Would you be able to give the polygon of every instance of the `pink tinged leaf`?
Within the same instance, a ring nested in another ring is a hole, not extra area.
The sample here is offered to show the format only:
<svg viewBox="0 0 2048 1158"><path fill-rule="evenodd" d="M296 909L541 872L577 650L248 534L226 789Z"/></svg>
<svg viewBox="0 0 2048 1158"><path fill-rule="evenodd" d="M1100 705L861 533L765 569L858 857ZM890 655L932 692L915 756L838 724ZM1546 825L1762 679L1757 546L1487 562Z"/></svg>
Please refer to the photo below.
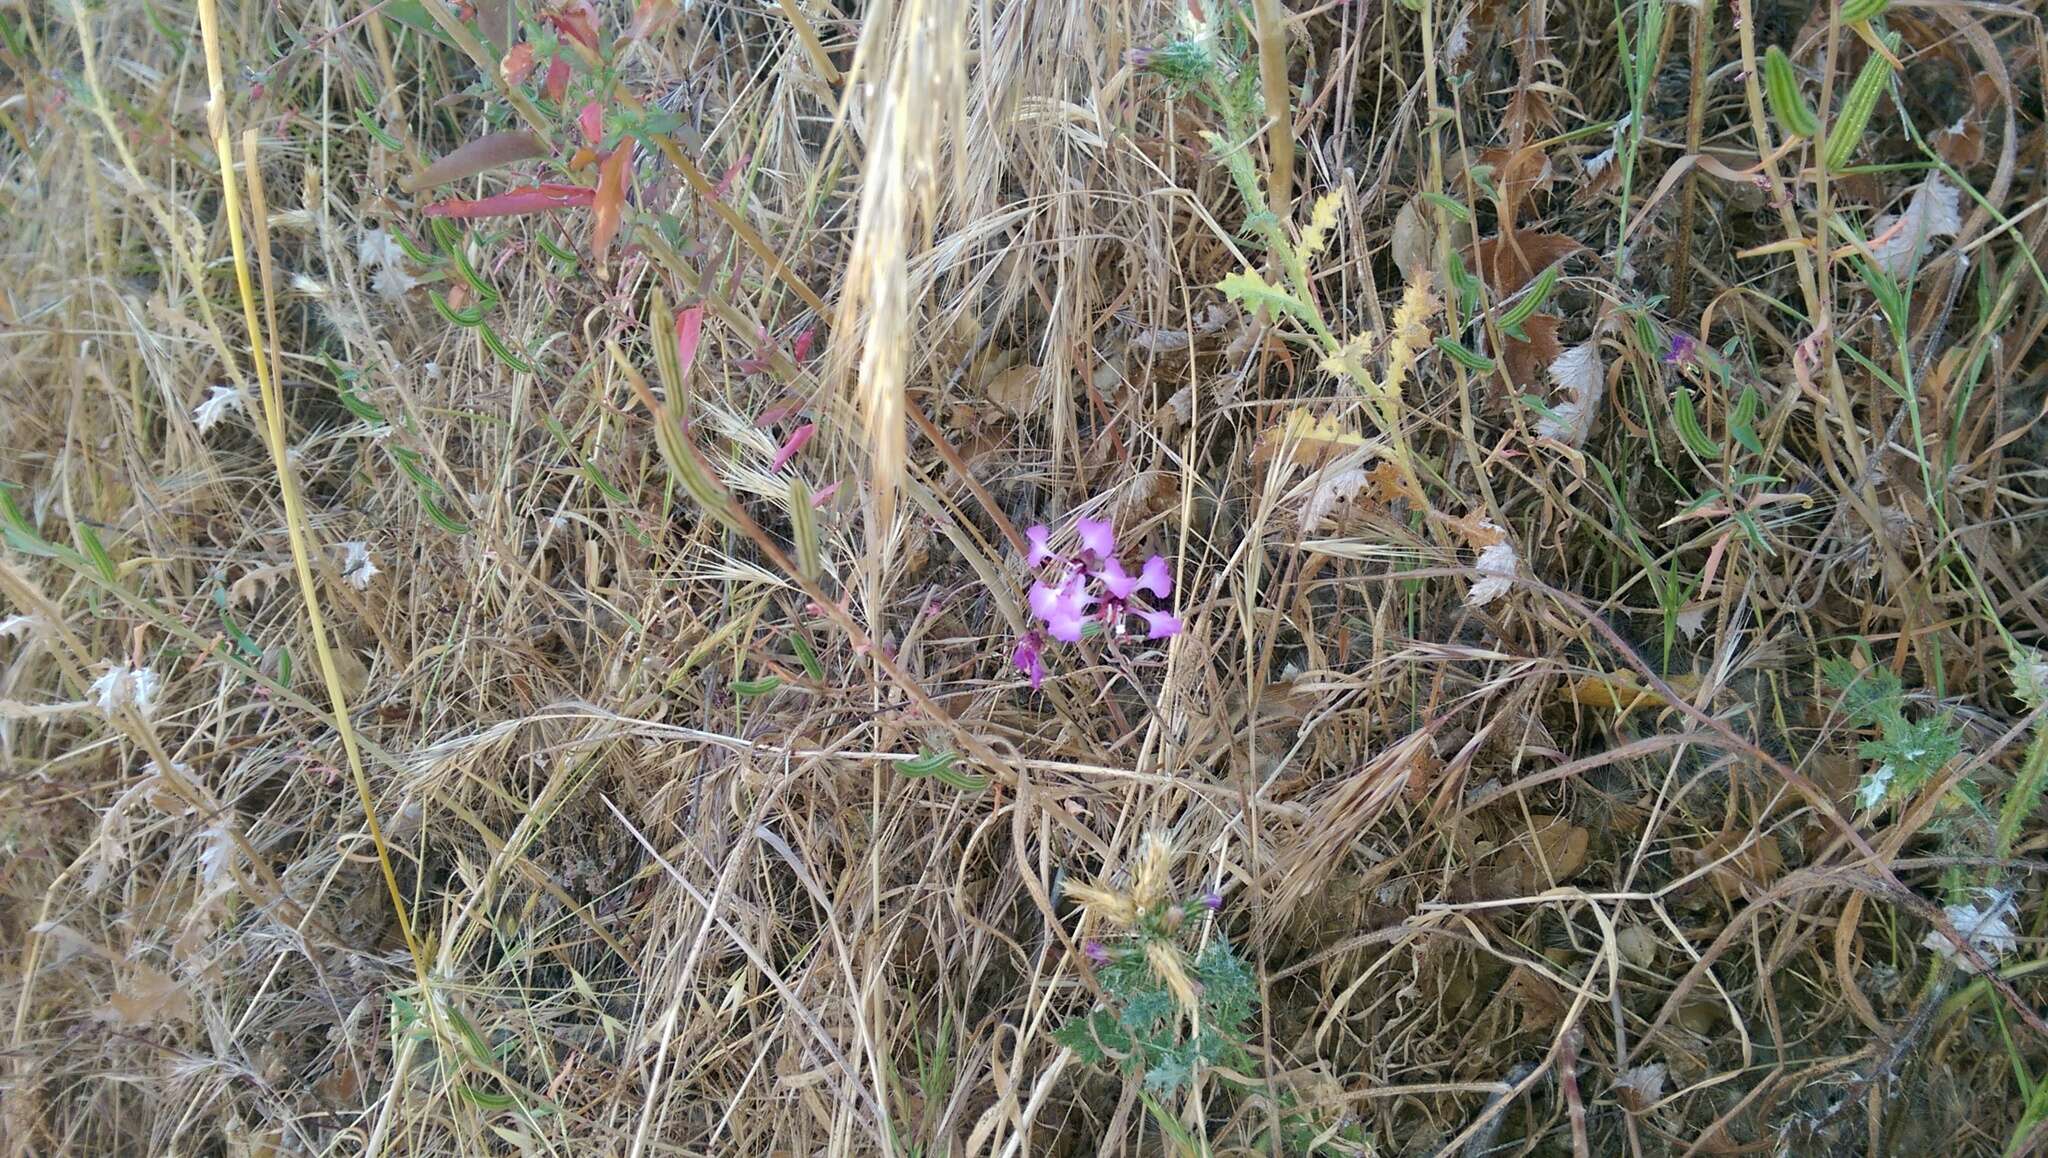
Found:
<svg viewBox="0 0 2048 1158"><path fill-rule="evenodd" d="M522 41L506 52L500 63L501 76L509 87L523 84L537 67L537 61L532 43Z"/></svg>
<svg viewBox="0 0 2048 1158"><path fill-rule="evenodd" d="M725 201L734 183L751 159L751 153L743 155L725 169L715 184L713 192L713 201Z"/></svg>
<svg viewBox="0 0 2048 1158"><path fill-rule="evenodd" d="M813 495L811 501L814 508L821 508L840 490L841 482L835 481Z"/></svg>
<svg viewBox="0 0 2048 1158"><path fill-rule="evenodd" d="M1155 554L1148 558L1141 570L1137 585L1141 588L1148 590L1154 597L1164 599L1170 596L1172 588L1172 577L1167 561L1160 555Z"/></svg>
<svg viewBox="0 0 2048 1158"><path fill-rule="evenodd" d="M621 224L626 197L627 180L631 172L634 143L629 137L604 158L599 164L599 180L594 199L595 217L592 232L592 252L597 263L603 267Z"/></svg>
<svg viewBox="0 0 2048 1158"><path fill-rule="evenodd" d="M566 88L571 75L571 67L568 61L558 53L552 56L543 83L543 95L551 102L560 102L566 93Z"/></svg>
<svg viewBox="0 0 2048 1158"><path fill-rule="evenodd" d="M1169 612L1163 611L1141 611L1137 613L1144 619L1147 625L1147 639L1157 640L1174 636L1180 633L1184 627L1181 620Z"/></svg>
<svg viewBox="0 0 2048 1158"><path fill-rule="evenodd" d="M585 104L579 112L578 125L587 143L594 147L600 144L603 136L602 115L602 107L598 102L594 101Z"/></svg>
<svg viewBox="0 0 2048 1158"><path fill-rule="evenodd" d="M597 192L589 187L566 184L542 184L523 187L476 200L455 199L425 206L421 212L428 217L445 217L455 219L472 219L517 216L593 205Z"/></svg>
<svg viewBox="0 0 2048 1158"><path fill-rule="evenodd" d="M767 429L801 412L804 404L800 402L786 402L768 408L760 412L755 421L756 428Z"/></svg>
<svg viewBox="0 0 2048 1158"><path fill-rule="evenodd" d="M1042 524L1030 527L1025 534L1029 545L1027 552L1027 568L1035 571L1041 564L1054 556L1048 545L1049 529Z"/></svg>
<svg viewBox="0 0 2048 1158"><path fill-rule="evenodd" d="M1077 521L1078 536L1083 549L1102 559L1107 559L1115 555L1115 541L1111 521L1081 519Z"/></svg>
<svg viewBox="0 0 2048 1158"><path fill-rule="evenodd" d="M526 131L509 131L489 134L458 148L437 160L418 173L400 180L400 188L407 192L418 192L472 177L499 167L546 155L547 147L534 133Z"/></svg>
<svg viewBox="0 0 2048 1158"><path fill-rule="evenodd" d="M777 451L771 463L771 472L779 472L816 434L816 424L807 422L797 428Z"/></svg>
<svg viewBox="0 0 2048 1158"><path fill-rule="evenodd" d="M693 365L701 339L704 310L702 306L693 306L678 312L676 318L676 339L679 369L683 374L687 374Z"/></svg>
<svg viewBox="0 0 2048 1158"><path fill-rule="evenodd" d="M1126 573L1119 560L1112 558L1104 565L1093 573L1112 597L1120 602L1128 599L1138 586L1139 579Z"/></svg>
<svg viewBox="0 0 2048 1158"><path fill-rule="evenodd" d="M793 360L800 363L808 359L812 349L815 337L815 329L807 327L796 335L793 341L791 355Z"/></svg>

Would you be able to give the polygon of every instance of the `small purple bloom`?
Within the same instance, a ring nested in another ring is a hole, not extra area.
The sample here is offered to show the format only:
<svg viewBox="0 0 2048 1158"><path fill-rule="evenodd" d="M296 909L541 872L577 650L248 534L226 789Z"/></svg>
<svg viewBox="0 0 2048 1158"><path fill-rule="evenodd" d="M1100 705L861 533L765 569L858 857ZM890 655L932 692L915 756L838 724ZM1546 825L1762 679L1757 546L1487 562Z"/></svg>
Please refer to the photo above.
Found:
<svg viewBox="0 0 2048 1158"><path fill-rule="evenodd" d="M1091 520L1083 518L1076 521L1077 533L1084 552L1092 554L1099 560L1105 560L1115 556L1116 548L1112 524L1109 520Z"/></svg>
<svg viewBox="0 0 2048 1158"><path fill-rule="evenodd" d="M1120 561L1111 557L1105 565L1093 573L1113 599L1120 602L1128 599L1140 584L1140 579L1126 573Z"/></svg>
<svg viewBox="0 0 2048 1158"><path fill-rule="evenodd" d="M1084 954L1092 961L1099 965L1106 965L1110 960L1110 953L1098 940L1090 939L1084 942L1083 949Z"/></svg>
<svg viewBox="0 0 2048 1158"><path fill-rule="evenodd" d="M1082 637L1083 623L1095 597L1088 593L1080 575L1073 575L1055 588L1041 581L1032 586L1029 596L1030 608L1045 624L1047 632L1054 638L1067 642L1078 642Z"/></svg>
<svg viewBox="0 0 2048 1158"><path fill-rule="evenodd" d="M1143 610L1137 612L1145 621L1148 629L1146 638L1154 640L1168 638L1178 634L1183 628L1182 622L1168 611Z"/></svg>
<svg viewBox="0 0 2048 1158"><path fill-rule="evenodd" d="M1172 577L1167 561L1160 555L1155 554L1148 558L1141 571L1137 586L1148 590L1155 598L1166 599L1172 592Z"/></svg>
<svg viewBox="0 0 2048 1158"><path fill-rule="evenodd" d="M1019 640L1013 656L1014 664L1028 676L1030 685L1035 691L1040 687L1045 673L1045 669L1041 660L1041 641L1036 632L1029 632Z"/></svg>
<svg viewBox="0 0 2048 1158"><path fill-rule="evenodd" d="M1669 336L1669 346L1663 358L1664 363L1670 365L1683 365L1692 363L1698 356L1698 340L1688 333L1674 332Z"/></svg>
<svg viewBox="0 0 2048 1158"><path fill-rule="evenodd" d="M1029 546L1027 554L1027 567L1034 571L1044 562L1054 556L1048 544L1049 529L1042 524L1030 527L1026 533Z"/></svg>
<svg viewBox="0 0 2048 1158"><path fill-rule="evenodd" d="M1201 903L1212 913L1219 911L1223 903L1223 899L1219 891L1212 888L1204 891L1200 898Z"/></svg>

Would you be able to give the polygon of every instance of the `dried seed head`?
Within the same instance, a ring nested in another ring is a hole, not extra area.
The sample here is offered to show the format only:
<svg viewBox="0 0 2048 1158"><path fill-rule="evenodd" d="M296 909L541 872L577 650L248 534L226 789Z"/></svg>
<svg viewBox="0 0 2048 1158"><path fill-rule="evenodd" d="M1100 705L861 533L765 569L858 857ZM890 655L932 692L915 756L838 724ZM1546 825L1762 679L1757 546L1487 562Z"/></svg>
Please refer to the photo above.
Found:
<svg viewBox="0 0 2048 1158"><path fill-rule="evenodd" d="M1065 897L1088 914L1121 927L1128 928L1136 923L1138 909L1128 895L1092 883L1068 883L1064 889Z"/></svg>
<svg viewBox="0 0 2048 1158"><path fill-rule="evenodd" d="M1163 940L1152 940L1147 943L1145 949L1147 960L1152 970L1182 1008L1192 1014L1196 1009L1198 995L1195 983L1188 973L1179 949L1171 943Z"/></svg>
<svg viewBox="0 0 2048 1158"><path fill-rule="evenodd" d="M1132 899L1139 912L1150 911L1163 903L1166 897L1172 856L1171 846L1164 837L1154 834L1146 837L1140 851L1138 863L1132 881Z"/></svg>

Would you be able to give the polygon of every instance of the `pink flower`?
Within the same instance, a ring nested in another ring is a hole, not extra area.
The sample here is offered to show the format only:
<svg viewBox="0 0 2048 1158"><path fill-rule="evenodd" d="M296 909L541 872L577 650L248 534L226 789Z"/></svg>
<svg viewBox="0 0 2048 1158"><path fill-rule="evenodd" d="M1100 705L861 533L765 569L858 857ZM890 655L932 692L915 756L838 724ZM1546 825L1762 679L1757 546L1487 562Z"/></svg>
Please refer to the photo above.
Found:
<svg viewBox="0 0 2048 1158"><path fill-rule="evenodd" d="M1084 942L1083 952L1090 960L1099 965L1107 964L1111 958L1109 951L1099 941L1091 939Z"/></svg>
<svg viewBox="0 0 2048 1158"><path fill-rule="evenodd" d="M1115 555L1116 548L1112 524L1107 520L1078 519L1076 524L1078 536L1084 552L1092 554L1099 559L1109 559Z"/></svg>
<svg viewBox="0 0 2048 1158"><path fill-rule="evenodd" d="M1172 576L1166 560L1161 555L1153 554L1144 564L1136 585L1147 590L1156 598L1165 599L1172 593Z"/></svg>
<svg viewBox="0 0 2048 1158"><path fill-rule="evenodd" d="M1084 622L1095 597L1088 592L1079 575L1071 577L1056 588L1041 582L1033 584L1029 597L1032 612L1044 621L1047 632L1054 638L1066 642L1077 642L1082 638Z"/></svg>
<svg viewBox="0 0 2048 1158"><path fill-rule="evenodd" d="M1013 654L1013 663L1028 676L1031 688L1035 690L1039 688L1045 675L1045 670L1041 658L1041 641L1036 632L1025 633L1019 641Z"/></svg>
<svg viewBox="0 0 2048 1158"><path fill-rule="evenodd" d="M1183 628L1181 621L1169 611L1143 610L1137 612L1145 621L1148 629L1146 638L1154 640L1168 638L1178 634Z"/></svg>
<svg viewBox="0 0 2048 1158"><path fill-rule="evenodd" d="M1126 573L1120 561L1111 557L1105 565L1093 573L1113 599L1119 602L1128 600L1140 583L1139 579Z"/></svg>
<svg viewBox="0 0 2048 1158"><path fill-rule="evenodd" d="M1048 545L1049 529L1041 524L1030 527L1026 533L1029 546L1027 553L1027 568L1034 571L1044 562L1052 557L1053 553Z"/></svg>

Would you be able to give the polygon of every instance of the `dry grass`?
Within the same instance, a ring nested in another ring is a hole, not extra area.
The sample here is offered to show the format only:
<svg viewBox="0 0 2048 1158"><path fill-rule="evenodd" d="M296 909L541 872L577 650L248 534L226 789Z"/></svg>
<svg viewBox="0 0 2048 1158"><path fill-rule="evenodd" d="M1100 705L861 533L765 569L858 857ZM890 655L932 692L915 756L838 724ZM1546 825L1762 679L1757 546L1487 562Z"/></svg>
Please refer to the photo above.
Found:
<svg viewBox="0 0 2048 1158"><path fill-rule="evenodd" d="M508 28L542 47L531 76L501 70L503 0L470 24L451 5L65 1L0 7L0 514L0 1011L0 1149L7 1154L1837 1154L2037 1152L2048 1143L2040 697L2029 671L2048 635L2043 331L2048 328L2040 6L1912 0L1883 15L1904 68L1844 166L1826 171L1765 94L1764 49L1784 46L1826 135L1877 39L1803 6L1252 2L1217 10L1243 100L1292 117L1234 116L1142 56L1186 34L1180 3L603 4L596 52L536 17L577 5L515 0ZM1207 1008L1182 946L1234 943L1257 986L1242 1055L1165 1094L1067 1050L1052 1034L1105 999L1103 957L1132 936L1181 1012ZM1022 528L1112 517L1124 546L1171 560L1179 636L1050 646L1039 692L1009 662L1027 614ZM400 180L485 133L532 129L551 158L411 195ZM539 181L598 186L585 209L431 222L422 207ZM567 170L587 99L616 131L649 124L635 157ZM1216 287L1249 268L1271 295L1251 314ZM1867 255L1918 273L1887 305ZM573 76L559 106L543 89L556 38ZM1968 928L1966 903L2005 914L2011 938ZM602 257L592 220L622 209Z"/></svg>

